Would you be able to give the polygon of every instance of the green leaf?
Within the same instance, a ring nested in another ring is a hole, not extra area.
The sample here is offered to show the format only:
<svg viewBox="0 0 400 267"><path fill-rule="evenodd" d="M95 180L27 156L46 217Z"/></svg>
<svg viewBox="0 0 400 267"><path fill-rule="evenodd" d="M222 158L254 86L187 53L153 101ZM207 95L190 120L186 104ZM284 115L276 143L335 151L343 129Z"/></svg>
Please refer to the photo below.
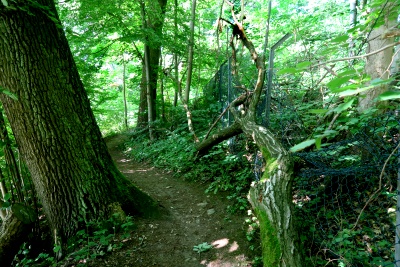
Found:
<svg viewBox="0 0 400 267"><path fill-rule="evenodd" d="M322 136L324 137L329 136L333 136L337 134L338 132L335 130L325 130Z"/></svg>
<svg viewBox="0 0 400 267"><path fill-rule="evenodd" d="M11 206L11 202L7 201L5 202L3 202L2 207L2 209L6 209L10 207Z"/></svg>
<svg viewBox="0 0 400 267"><path fill-rule="evenodd" d="M360 87L359 86L358 84L350 84L342 87L338 87L330 90L332 94L333 93L341 93L341 92L354 90Z"/></svg>
<svg viewBox="0 0 400 267"><path fill-rule="evenodd" d="M7 201L11 198L11 194L10 193L6 193L4 196L4 200Z"/></svg>
<svg viewBox="0 0 400 267"><path fill-rule="evenodd" d="M400 91L388 91L383 93L378 96L378 101L384 101L394 99L399 99L400 97Z"/></svg>
<svg viewBox="0 0 400 267"><path fill-rule="evenodd" d="M347 36L349 35L342 35L338 36L335 38L330 41L332 42L342 42L347 41L349 37Z"/></svg>
<svg viewBox="0 0 400 267"><path fill-rule="evenodd" d="M346 110L351 107L355 99L354 97L353 99L352 99L349 101L345 103L340 104L340 105L333 110L338 113L339 113L345 110Z"/></svg>
<svg viewBox="0 0 400 267"><path fill-rule="evenodd" d="M55 246L53 249L54 252L56 253L60 251L61 247L62 246L57 245L59 246Z"/></svg>
<svg viewBox="0 0 400 267"><path fill-rule="evenodd" d="M357 75L357 71L354 69L349 69L337 74L339 76L337 77L342 77L352 75L354 76Z"/></svg>
<svg viewBox="0 0 400 267"><path fill-rule="evenodd" d="M350 76L347 76L343 77L339 77L335 78L328 83L327 82L327 87L331 90L333 90L348 82L349 81L351 77Z"/></svg>
<svg viewBox="0 0 400 267"><path fill-rule="evenodd" d="M314 144L315 144L316 140L314 139L309 139L311 140L307 140L300 143L290 148L290 151L293 152L297 152Z"/></svg>
<svg viewBox="0 0 400 267"><path fill-rule="evenodd" d="M298 63L296 66L297 69L304 69L313 64L311 63L313 62L305 61L304 62Z"/></svg>
<svg viewBox="0 0 400 267"><path fill-rule="evenodd" d="M392 79L383 79L377 78L372 80L371 79L370 84L376 86L381 85L388 84L394 80Z"/></svg>
<svg viewBox="0 0 400 267"><path fill-rule="evenodd" d="M104 246L108 246L109 242L105 236L102 236L100 239L100 243Z"/></svg>
<svg viewBox="0 0 400 267"><path fill-rule="evenodd" d="M0 90L1 92L15 100L18 100L18 97L14 94L7 90L3 87L0 86Z"/></svg>
<svg viewBox="0 0 400 267"><path fill-rule="evenodd" d="M321 147L322 137L318 137L317 139L316 137L315 144L317 149L320 149Z"/></svg>
<svg viewBox="0 0 400 267"><path fill-rule="evenodd" d="M361 93L362 92L369 90L372 88L374 88L374 86L365 86L360 88L347 90L339 93L339 96L343 97L345 96L349 96Z"/></svg>
<svg viewBox="0 0 400 267"><path fill-rule="evenodd" d="M280 70L275 74L279 75L286 74L291 73L289 74L294 74L298 72L299 72L299 70L295 68L288 68Z"/></svg>
<svg viewBox="0 0 400 267"><path fill-rule="evenodd" d="M323 114L328 112L330 110L324 109L311 109L307 112L315 114Z"/></svg>

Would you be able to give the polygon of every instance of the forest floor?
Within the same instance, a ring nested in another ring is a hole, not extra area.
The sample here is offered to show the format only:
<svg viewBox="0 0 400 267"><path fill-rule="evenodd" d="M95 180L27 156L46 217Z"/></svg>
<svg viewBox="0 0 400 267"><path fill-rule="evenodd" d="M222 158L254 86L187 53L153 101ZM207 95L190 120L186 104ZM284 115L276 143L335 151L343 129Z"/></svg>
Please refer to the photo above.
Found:
<svg viewBox="0 0 400 267"><path fill-rule="evenodd" d="M195 267L199 266L218 267L236 267L251 266L252 251L248 249L249 244L246 238L246 232L245 215L227 213L226 207L230 204L226 197L219 194L205 194L206 185L193 182L186 181L169 173L146 164L135 162L124 153L124 145L128 137L124 135L118 135L106 139L109 151L121 172L136 185L157 201L165 210L165 214L158 219L135 218L134 222L136 226L130 241L126 242L124 247L103 258L94 260L89 266L122 266L147 267L153 266L162 267ZM194 247L205 242L214 246L213 248L200 254L193 250Z"/></svg>

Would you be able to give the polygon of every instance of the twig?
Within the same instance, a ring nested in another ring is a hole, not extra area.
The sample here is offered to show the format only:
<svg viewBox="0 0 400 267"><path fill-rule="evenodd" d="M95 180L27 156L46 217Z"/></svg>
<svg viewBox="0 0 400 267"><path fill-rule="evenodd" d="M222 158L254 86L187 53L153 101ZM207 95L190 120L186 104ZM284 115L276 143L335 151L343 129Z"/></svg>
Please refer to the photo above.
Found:
<svg viewBox="0 0 400 267"><path fill-rule="evenodd" d="M336 114L335 115L332 120L328 128L328 130L331 130L333 127L334 123L337 119L341 113L339 112Z"/></svg>
<svg viewBox="0 0 400 267"><path fill-rule="evenodd" d="M376 54L382 51L392 47L400 44L400 41L393 43L385 46L379 49L364 55L349 57L337 59L331 60L314 65L311 66L312 68L327 64L341 61L345 61L355 59L363 58L368 57L372 55Z"/></svg>
<svg viewBox="0 0 400 267"><path fill-rule="evenodd" d="M390 69L392 66L392 65L394 62L397 55L400 51L400 50L399 48L396 52L395 50L394 56L393 54L392 59L390 63L384 73L387 73L385 72L389 73L389 77L391 73L390 74Z"/></svg>
<svg viewBox="0 0 400 267"><path fill-rule="evenodd" d="M374 192L364 206L359 215L355 223L355 224L351 230L353 231L357 225L360 219L362 214L368 205L374 200L375 196L382 188L382 182L383 176L386 166L388 163L390 159L396 151L397 150L398 150L400 146L400 141L399 143L396 147L391 153L386 160L383 166L379 179L379 185L378 189Z"/></svg>

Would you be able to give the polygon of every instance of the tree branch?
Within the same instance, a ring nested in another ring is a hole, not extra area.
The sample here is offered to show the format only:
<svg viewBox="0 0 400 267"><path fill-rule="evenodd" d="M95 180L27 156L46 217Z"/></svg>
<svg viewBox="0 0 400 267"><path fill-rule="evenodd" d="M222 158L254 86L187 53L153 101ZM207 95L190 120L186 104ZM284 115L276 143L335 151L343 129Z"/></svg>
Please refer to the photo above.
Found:
<svg viewBox="0 0 400 267"><path fill-rule="evenodd" d="M223 129L212 135L206 139L196 146L196 148L198 151L198 156L201 156L207 153L207 151L215 145L220 143L221 142L237 135L243 132L239 123L235 121L232 125Z"/></svg>
<svg viewBox="0 0 400 267"><path fill-rule="evenodd" d="M224 110L213 124L210 128L203 140L204 142L206 138L207 139L211 131L215 126L217 123L230 108L231 107L237 107L237 106L242 104L246 101L247 97L247 94L243 94L241 95L230 103Z"/></svg>
<svg viewBox="0 0 400 267"><path fill-rule="evenodd" d="M331 60L317 64L311 66L311 68L317 67L323 65L330 63L338 62L341 61L345 61L355 59L365 58L383 51L387 49L400 44L400 41L393 43L385 46L379 49L367 54L351 57L342 58L338 59Z"/></svg>

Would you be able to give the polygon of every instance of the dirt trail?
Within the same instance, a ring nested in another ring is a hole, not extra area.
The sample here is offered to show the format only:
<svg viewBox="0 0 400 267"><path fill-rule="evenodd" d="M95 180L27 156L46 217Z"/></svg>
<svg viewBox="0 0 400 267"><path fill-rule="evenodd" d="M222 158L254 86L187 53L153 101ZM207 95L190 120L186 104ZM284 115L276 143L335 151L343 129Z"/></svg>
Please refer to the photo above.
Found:
<svg viewBox="0 0 400 267"><path fill-rule="evenodd" d="M205 195L205 186L195 183L191 183L175 177L170 174L141 163L136 163L123 153L123 143L128 139L123 134L107 139L109 151L121 172L136 185L157 200L166 210L166 215L156 220L136 219L137 228L133 240L128 243L126 247L103 259L97 260L95 266L124 266L147 267L151 266L166 267L194 267L201 266L218 267L251 266L250 261L247 256L247 243L245 235L245 226L243 216L234 215L226 213L226 206L229 204L225 198L218 195ZM210 251L199 254L193 250L193 246L203 243L207 242L215 246Z"/></svg>

